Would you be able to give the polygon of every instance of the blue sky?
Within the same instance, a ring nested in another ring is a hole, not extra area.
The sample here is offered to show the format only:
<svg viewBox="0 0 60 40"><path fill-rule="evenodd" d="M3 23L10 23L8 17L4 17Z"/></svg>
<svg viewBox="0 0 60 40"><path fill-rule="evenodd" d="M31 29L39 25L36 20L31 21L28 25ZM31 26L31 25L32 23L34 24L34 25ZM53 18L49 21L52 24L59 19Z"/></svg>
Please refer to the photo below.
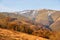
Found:
<svg viewBox="0 0 60 40"><path fill-rule="evenodd" d="M45 9L43 8L47 9L51 9L60 10L60 0L0 0L0 11L16 11L25 10L38 9Z"/></svg>

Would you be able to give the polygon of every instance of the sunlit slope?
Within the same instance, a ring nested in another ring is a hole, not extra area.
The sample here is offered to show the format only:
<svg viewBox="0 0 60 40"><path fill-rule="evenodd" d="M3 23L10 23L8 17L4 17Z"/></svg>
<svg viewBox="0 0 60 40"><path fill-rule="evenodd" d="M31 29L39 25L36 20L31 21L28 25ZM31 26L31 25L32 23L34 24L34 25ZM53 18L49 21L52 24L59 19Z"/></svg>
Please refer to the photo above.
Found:
<svg viewBox="0 0 60 40"><path fill-rule="evenodd" d="M4 12L0 12L0 17L2 18L3 16L3 18L7 17L16 18L19 20L25 20L23 21L28 20L29 20L29 19L21 15L14 12L12 13Z"/></svg>
<svg viewBox="0 0 60 40"><path fill-rule="evenodd" d="M24 33L11 31L10 30L2 29L0 27L0 40L49 40L47 39L36 36L30 35Z"/></svg>
<svg viewBox="0 0 60 40"><path fill-rule="evenodd" d="M50 26L53 31L57 31L60 32L60 17Z"/></svg>
<svg viewBox="0 0 60 40"><path fill-rule="evenodd" d="M54 21L56 21L60 16L60 11L57 11L55 12L51 15Z"/></svg>
<svg viewBox="0 0 60 40"><path fill-rule="evenodd" d="M49 25L49 19L48 18L49 14L53 13L52 14L56 11L55 10L51 10L47 9L49 10L45 9L41 9L43 10L39 10L35 20L37 23L42 23L44 25Z"/></svg>

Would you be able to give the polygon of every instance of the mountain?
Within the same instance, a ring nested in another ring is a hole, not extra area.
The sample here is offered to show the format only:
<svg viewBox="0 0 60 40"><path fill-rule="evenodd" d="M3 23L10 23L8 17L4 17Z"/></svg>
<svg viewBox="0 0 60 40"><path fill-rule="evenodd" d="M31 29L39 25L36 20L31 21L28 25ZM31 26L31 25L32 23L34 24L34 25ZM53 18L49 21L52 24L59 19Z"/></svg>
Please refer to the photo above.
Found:
<svg viewBox="0 0 60 40"><path fill-rule="evenodd" d="M53 20L56 21L60 16L60 11L57 11L53 13L52 16Z"/></svg>
<svg viewBox="0 0 60 40"><path fill-rule="evenodd" d="M31 10L27 11L27 10L20 12L19 13L24 16L30 19L31 20L33 20L38 23L42 23L44 25L49 25L49 24L48 20L49 22L48 17L49 12L50 13L54 13L55 11L56 10L51 10L44 9L40 10ZM26 12L25 13L25 11L26 11Z"/></svg>
<svg viewBox="0 0 60 40"><path fill-rule="evenodd" d="M26 22L30 21L30 19L26 17L16 13L17 12L11 12L13 13L9 12L0 12L0 18L8 18L6 17L10 18L14 18L19 20L28 21Z"/></svg>
<svg viewBox="0 0 60 40"><path fill-rule="evenodd" d="M19 14L24 16L30 19L31 20L35 21L33 22L42 23L44 25L50 26L48 25L52 24L50 22L52 21L52 23L60 16L60 11L53 10L47 9L43 9L39 10L25 10L17 13L19 13ZM50 16L48 15L51 14Z"/></svg>
<svg viewBox="0 0 60 40"><path fill-rule="evenodd" d="M22 11L20 13L16 13L14 12L14 13L7 13L5 12L4 13L2 12L2 13L0 13L0 14L2 14L3 16L6 16L6 17L17 18L17 20L20 20L20 21L22 20L27 22L33 24L33 25L38 25L38 26L45 25L45 28L47 26L47 28L51 29L48 27L50 23L49 23L48 16L47 16L48 14L45 13L39 13L39 11L36 10L25 10L25 11ZM40 11L43 12L43 11L48 11L44 9ZM38 17L40 15L40 17ZM41 15L42 15L42 18ZM37 19L39 19L37 20ZM27 16L28 15L28 16ZM43 16L44 15L44 16ZM2 17L2 16L1 16ZM37 17L38 17L38 18ZM51 19L51 18L50 18ZM39 21L38 21L39 20Z"/></svg>
<svg viewBox="0 0 60 40"><path fill-rule="evenodd" d="M59 31L60 33L59 29L60 31L60 24L59 26L60 22L60 11L47 9L42 9L40 10L25 10L17 12L0 12L0 28L3 29L13 31L19 32L20 35L20 32L23 36L24 34L23 33L30 35L36 36L48 39L53 40L59 40L60 35L59 37L60 34ZM59 33L56 32L57 30L58 32ZM12 33L13 34L16 32ZM29 38L28 40L30 40ZM2 30L1 29L1 31L2 31ZM4 32L3 31L3 33L4 33ZM25 36L26 36L26 35L25 34Z"/></svg>
<svg viewBox="0 0 60 40"><path fill-rule="evenodd" d="M17 14L19 14L29 18L30 20L34 20L33 19L37 14L38 11L36 10L25 10L23 11L17 12Z"/></svg>
<svg viewBox="0 0 60 40"><path fill-rule="evenodd" d="M54 36L52 31L46 28L43 24L40 23L39 24L29 19L30 19L24 16L23 16L19 14L18 16L16 13L7 13L7 12L2 12L2 13L0 13L1 15L0 15L1 18L0 18L0 28L2 28L2 29L8 29L8 30L17 31L17 32L22 32L30 35L34 35L39 37L42 37L42 38L47 38L47 39L50 39L50 35L53 35ZM1 16L2 15L2 16ZM47 34L46 34L47 33ZM46 36L47 35L47 36Z"/></svg>
<svg viewBox="0 0 60 40"><path fill-rule="evenodd" d="M16 18L20 20L23 20L30 23L35 24L42 24L46 26L46 27L50 29L49 26L55 22L60 16L60 11L53 10L47 9L43 9L39 10L25 10L18 12L11 12L13 13L8 12L4 12L0 13L1 18L2 17L6 17L4 16L9 17ZM3 15L2 16L2 14L3 14Z"/></svg>

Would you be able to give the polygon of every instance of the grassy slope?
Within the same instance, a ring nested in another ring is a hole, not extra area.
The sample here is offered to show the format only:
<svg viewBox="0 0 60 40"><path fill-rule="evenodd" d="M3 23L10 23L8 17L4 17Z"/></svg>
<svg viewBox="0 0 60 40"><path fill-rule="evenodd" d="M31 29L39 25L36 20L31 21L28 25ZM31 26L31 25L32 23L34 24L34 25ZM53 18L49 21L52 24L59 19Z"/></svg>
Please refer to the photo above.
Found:
<svg viewBox="0 0 60 40"><path fill-rule="evenodd" d="M47 39L35 36L26 34L24 33L11 31L10 30L2 29L0 27L0 40L47 40Z"/></svg>

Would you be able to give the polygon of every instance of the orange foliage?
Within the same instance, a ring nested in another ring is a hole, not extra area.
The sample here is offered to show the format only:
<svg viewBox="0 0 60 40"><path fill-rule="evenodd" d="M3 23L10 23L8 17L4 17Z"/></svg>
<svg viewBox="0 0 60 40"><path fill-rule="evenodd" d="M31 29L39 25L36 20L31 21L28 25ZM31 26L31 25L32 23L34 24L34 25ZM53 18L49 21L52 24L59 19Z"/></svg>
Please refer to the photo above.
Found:
<svg viewBox="0 0 60 40"><path fill-rule="evenodd" d="M20 20L19 22L18 20L9 21L9 18L6 18L4 19L5 22L4 22L1 20L3 23L2 25L6 27L6 29L9 29L9 30L15 30L15 31L24 32L24 33L32 34L32 35L40 36L40 37L49 38L50 35L52 34L51 31L45 28L44 28L44 25L41 24L37 24L36 23L34 25L28 22ZM11 18L10 18L11 19ZM5 25L4 24L5 24Z"/></svg>

